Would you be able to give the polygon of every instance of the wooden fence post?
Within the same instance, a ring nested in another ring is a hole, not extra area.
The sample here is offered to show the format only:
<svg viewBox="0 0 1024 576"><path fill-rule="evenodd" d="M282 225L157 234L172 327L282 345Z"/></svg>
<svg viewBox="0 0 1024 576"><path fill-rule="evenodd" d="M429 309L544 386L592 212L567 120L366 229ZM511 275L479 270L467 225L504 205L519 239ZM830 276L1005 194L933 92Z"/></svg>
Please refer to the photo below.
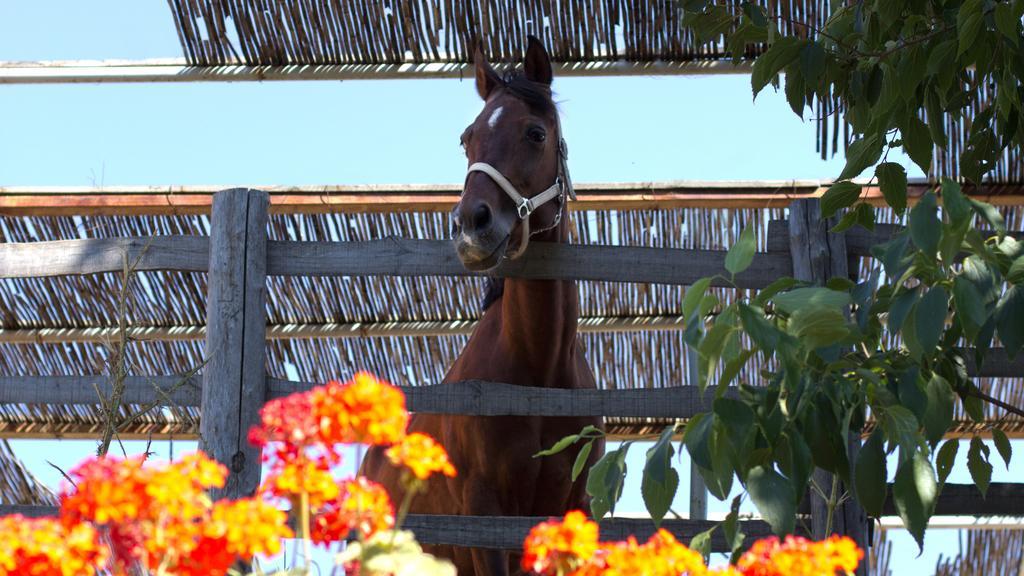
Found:
<svg viewBox="0 0 1024 576"><path fill-rule="evenodd" d="M835 222L830 222L822 218L819 199L801 199L790 204L789 209L790 248L794 278L823 286L832 277L849 278L845 236L828 231ZM867 547L868 521L863 509L851 494L851 499L836 510L833 519L832 533L843 534L853 539L865 552L865 559L855 573L859 576L868 574ZM827 507L826 501L811 491L811 517L812 535L816 540L825 539ZM852 474L853 466L861 445L860 434L850 433L847 451ZM827 491L832 486L832 475L819 469L814 474L813 479ZM852 487L845 487L846 490L852 491Z"/></svg>
<svg viewBox="0 0 1024 576"><path fill-rule="evenodd" d="M215 498L238 498L253 494L260 483L261 451L248 443L248 430L258 422L258 412L266 398L265 345L265 292L266 288L268 197L266 192L232 188L215 194L212 207L207 309L206 364L203 371L200 432L202 450L229 468L230 474L225 487L212 493Z"/></svg>
<svg viewBox="0 0 1024 576"><path fill-rule="evenodd" d="M690 502L688 518L692 520L707 520L707 487L695 463L691 457L690 462ZM694 347L687 344L685 347L687 356L688 378L687 384L696 387L699 379L698 370L698 356L697 351Z"/></svg>

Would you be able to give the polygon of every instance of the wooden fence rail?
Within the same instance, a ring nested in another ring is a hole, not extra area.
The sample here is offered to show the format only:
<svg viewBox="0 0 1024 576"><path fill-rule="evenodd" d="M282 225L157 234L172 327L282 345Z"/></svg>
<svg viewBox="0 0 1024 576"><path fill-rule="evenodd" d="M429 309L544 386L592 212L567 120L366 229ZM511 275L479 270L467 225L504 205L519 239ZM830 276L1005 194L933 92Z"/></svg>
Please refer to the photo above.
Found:
<svg viewBox="0 0 1024 576"><path fill-rule="evenodd" d="M399 386L406 396L408 409L413 412L486 416L515 415L546 416L597 416L687 419L698 413L710 411L714 397L713 389L701 394L697 386L685 385L663 388L611 389L553 389L474 380L422 386ZM108 376L76 376L0 376L0 404L96 405L98 390L108 396L112 386ZM128 404L188 407L200 407L201 376L181 376L130 376L125 379L124 401ZM267 378L267 400L310 389L319 384ZM998 370L982 371L981 375L1019 374L1024 373L1024 355L1019 355L1013 363L991 363ZM998 348L990 354L1005 359L1005 353Z"/></svg>
<svg viewBox="0 0 1024 576"><path fill-rule="evenodd" d="M688 285L703 277L722 274L726 251L532 243L527 257L503 264L489 275L529 278L590 280ZM159 236L149 238L96 239L0 244L0 278L45 277L125 271L129 263L136 270L164 270L207 271L209 255L209 238L196 236ZM267 243L267 274L289 276L482 276L486 274L469 271L461 264L447 240L386 239L356 242L297 242L275 241ZM790 271L789 256L782 254L758 254L749 270L736 276L735 285L741 288L761 288ZM724 279L716 279L713 285L728 286Z"/></svg>
<svg viewBox="0 0 1024 576"><path fill-rule="evenodd" d="M17 243L0 243L0 278L47 277L122 272L130 267L138 271L157 270L167 270L207 272L209 264L209 238L200 236L180 236L165 236L88 239Z"/></svg>

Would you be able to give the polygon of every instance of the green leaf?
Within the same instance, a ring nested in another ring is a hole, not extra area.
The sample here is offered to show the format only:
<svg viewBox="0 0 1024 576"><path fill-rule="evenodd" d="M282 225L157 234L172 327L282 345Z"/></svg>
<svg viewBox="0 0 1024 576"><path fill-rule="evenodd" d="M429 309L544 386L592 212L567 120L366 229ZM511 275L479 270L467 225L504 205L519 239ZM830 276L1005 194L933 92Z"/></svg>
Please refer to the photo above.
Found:
<svg viewBox="0 0 1024 576"><path fill-rule="evenodd" d="M875 517L881 517L888 490L886 483L887 473L882 431L876 429L861 448L857 456L855 467L855 487L858 500L869 515Z"/></svg>
<svg viewBox="0 0 1024 576"><path fill-rule="evenodd" d="M714 531L719 527L716 523L708 529L695 535L691 540L688 547L693 550L699 553L706 559L711 555L711 538Z"/></svg>
<svg viewBox="0 0 1024 576"><path fill-rule="evenodd" d="M684 318L687 322L691 321L694 312L697 311L699 305L711 282L711 278L707 277L698 280L686 291L682 303L682 310Z"/></svg>
<svg viewBox="0 0 1024 576"><path fill-rule="evenodd" d="M1004 3L1000 2L995 4L994 11L994 19L996 27L1015 47L1019 46L1020 36L1018 25L1020 21L1020 17L1014 17L1013 10L1009 3Z"/></svg>
<svg viewBox="0 0 1024 576"><path fill-rule="evenodd" d="M891 302L889 309L887 324L890 331L896 333L900 331L905 320L916 303L918 298L918 289L915 287L903 293Z"/></svg>
<svg viewBox="0 0 1024 576"><path fill-rule="evenodd" d="M933 150L933 145L928 128L915 114L910 114L900 128L903 145L909 156L925 173L929 173Z"/></svg>
<svg viewBox="0 0 1024 576"><path fill-rule="evenodd" d="M591 469L589 474L586 488L587 494L591 496L591 510L594 520L600 520L607 514L614 511L615 506L621 495L627 470L626 463L626 457L630 443L626 442L617 449L606 453Z"/></svg>
<svg viewBox="0 0 1024 576"><path fill-rule="evenodd" d="M957 50L957 41L954 39L949 39L938 44L931 52L928 59L927 70L928 75L936 78L937 82L937 89L943 94L952 84L956 71L960 69L956 64Z"/></svg>
<svg viewBox="0 0 1024 576"><path fill-rule="evenodd" d="M972 212L970 204L965 196L962 194L960 185L956 182L948 178L942 178L941 191L944 211L948 214L952 223L959 224L972 217Z"/></svg>
<svg viewBox="0 0 1024 576"><path fill-rule="evenodd" d="M899 446L901 462L906 459L912 454L918 452L920 440L919 431L919 424L915 415L908 408L898 405L887 406L880 416L880 423L890 442Z"/></svg>
<svg viewBox="0 0 1024 576"><path fill-rule="evenodd" d="M571 481L575 482L582 472L592 451L593 443L593 439L585 443L578 454L573 466L571 476Z"/></svg>
<svg viewBox="0 0 1024 576"><path fill-rule="evenodd" d="M987 315L982 298L974 284L962 275L958 275L954 278L953 289L953 295L954 303L960 323L968 340L972 342L987 319Z"/></svg>
<svg viewBox="0 0 1024 576"><path fill-rule="evenodd" d="M974 44L983 26L983 0L965 0L961 6L957 15L958 43L958 56L968 51Z"/></svg>
<svg viewBox="0 0 1024 576"><path fill-rule="evenodd" d="M832 185L825 193L820 200L821 206L822 217L827 218L831 217L840 209L848 207L854 204L861 194L861 185L848 181L841 181Z"/></svg>
<svg viewBox="0 0 1024 576"><path fill-rule="evenodd" d="M898 64L898 81L901 95L904 101L915 102L918 88L927 72L927 53L919 44L905 49L905 54Z"/></svg>
<svg viewBox="0 0 1024 576"><path fill-rule="evenodd" d="M852 303L849 293L836 291L821 287L802 287L776 295L773 301L777 308L788 314L792 314L799 310L810 306L831 308L841 311Z"/></svg>
<svg viewBox="0 0 1024 576"><path fill-rule="evenodd" d="M716 417L712 431L710 445L712 467L708 469L698 467L698 471L704 480L710 493L720 500L727 498L731 490L733 481L734 471L732 464L733 456L730 452L727 427Z"/></svg>
<svg viewBox="0 0 1024 576"><path fill-rule="evenodd" d="M806 91L804 79L799 67L792 63L786 70L785 79L785 93L787 101L794 113L802 119L806 101L805 95Z"/></svg>
<svg viewBox="0 0 1024 576"><path fill-rule="evenodd" d="M783 457L779 459L780 469L790 480L796 494L802 494L806 488L813 469L814 462L810 448L800 432L794 429L785 434L786 442L781 445Z"/></svg>
<svg viewBox="0 0 1024 576"><path fill-rule="evenodd" d="M917 305L911 310L903 327L902 333L903 343L911 357L916 361L920 362L925 351L917 337L916 330L916 319Z"/></svg>
<svg viewBox="0 0 1024 576"><path fill-rule="evenodd" d="M1007 281L1014 284L1020 284L1024 283L1024 255L1023 255L1016 258L1010 266L1007 276Z"/></svg>
<svg viewBox="0 0 1024 576"><path fill-rule="evenodd" d="M801 49L800 56L800 69L805 80L810 86L816 86L818 81L825 69L826 61L826 53L822 45L817 42L810 42Z"/></svg>
<svg viewBox="0 0 1024 576"><path fill-rule="evenodd" d="M738 556L746 535L739 529L739 510L743 495L741 494L733 498L730 507L730 511L726 516L722 523L723 532L727 543L734 558ZM734 563L734 559L730 559L730 563Z"/></svg>
<svg viewBox="0 0 1024 576"><path fill-rule="evenodd" d="M707 413L699 413L688 421L683 437L683 442L691 458L698 466L708 469L713 467L710 449L710 436L714 419L712 415Z"/></svg>
<svg viewBox="0 0 1024 576"><path fill-rule="evenodd" d="M939 450L936 459L936 464L938 471L939 483L944 484L952 470L954 465L956 456L959 448L959 440L954 438L945 441Z"/></svg>
<svg viewBox="0 0 1024 576"><path fill-rule="evenodd" d="M926 436L931 444L935 447L952 425L954 410L955 396L951 387L947 381L937 374L933 374L926 386L925 390L927 405L923 422Z"/></svg>
<svg viewBox="0 0 1024 576"><path fill-rule="evenodd" d="M973 421L977 423L985 423L984 410L981 400L977 397L971 394L963 395L962 393L961 398L964 410Z"/></svg>
<svg viewBox="0 0 1024 576"><path fill-rule="evenodd" d="M993 468L988 460L989 450L988 446L984 444L979 437L972 438L970 448L968 454L968 468L975 483L982 495L985 496L990 485Z"/></svg>
<svg viewBox="0 0 1024 576"><path fill-rule="evenodd" d="M795 527L796 499L792 487L788 481L774 470L760 466L755 466L750 471L747 477L747 488L751 498L762 516L771 526L774 533L780 536L794 532Z"/></svg>
<svg viewBox="0 0 1024 576"><path fill-rule="evenodd" d="M775 78L777 74L797 58L807 41L791 36L781 36L760 56L755 60L751 74L751 83L755 98L765 86Z"/></svg>
<svg viewBox="0 0 1024 576"><path fill-rule="evenodd" d="M777 294L799 284L799 281L791 277L782 277L772 282L766 287L759 291L752 301L753 304L763 307Z"/></svg>
<svg viewBox="0 0 1024 576"><path fill-rule="evenodd" d="M933 511L938 492L934 470L927 457L921 451L914 451L913 456L904 461L897 470L893 491L896 508L907 529L918 543L920 549L923 550L924 533Z"/></svg>
<svg viewBox="0 0 1024 576"><path fill-rule="evenodd" d="M762 350L769 353L774 352L779 337L781 333L774 325L765 318L763 313L759 308L751 307L741 302L738 304L739 314L744 330L750 337L756 346Z"/></svg>
<svg viewBox="0 0 1024 576"><path fill-rule="evenodd" d="M879 185L887 204L896 211L897 215L902 215L906 207L907 201L907 177L906 172L903 166L899 164L891 162L880 163L876 168L875 173L879 181Z"/></svg>
<svg viewBox="0 0 1024 576"><path fill-rule="evenodd" d="M1012 456L1012 447L1010 442L1005 433L1000 428L993 428L991 432L993 441L1008 470Z"/></svg>
<svg viewBox="0 0 1024 576"><path fill-rule="evenodd" d="M551 448L541 451L533 455L534 458L553 455L563 451L581 438L580 434L573 434L564 437L556 442Z"/></svg>
<svg viewBox="0 0 1024 576"><path fill-rule="evenodd" d="M748 268L752 262L756 249L754 231L752 225L748 225L742 232L739 239L729 250L725 259L725 268L734 276L742 272Z"/></svg>
<svg viewBox="0 0 1024 576"><path fill-rule="evenodd" d="M838 342L847 336L849 332L844 314L836 309L819 306L809 306L798 310L791 315L788 326L788 331L799 338L811 349L823 348Z"/></svg>
<svg viewBox="0 0 1024 576"><path fill-rule="evenodd" d="M996 309L996 326L999 337L1003 344L1010 359L1014 358L1024 343L1024 285L1015 285L1006 290L999 302Z"/></svg>
<svg viewBox="0 0 1024 576"><path fill-rule="evenodd" d="M667 426L658 440L646 453L646 462L643 474L641 489L642 496L646 507L654 521L655 527L659 527L662 520L669 509L677 491L679 483L679 474L671 465L671 457L675 454L671 442L675 426Z"/></svg>
<svg viewBox="0 0 1024 576"><path fill-rule="evenodd" d="M915 333L924 353L931 354L940 340L945 323L949 297L945 290L940 286L934 286L923 296L916 306L915 315Z"/></svg>
<svg viewBox="0 0 1024 576"><path fill-rule="evenodd" d="M970 198L968 199L973 209L996 231L1001 239L1006 233L1005 221L1002 216L996 208L990 204Z"/></svg>
<svg viewBox="0 0 1024 576"><path fill-rule="evenodd" d="M925 107L927 118L927 124L931 138L935 143L941 147L946 147L947 137L944 126L944 115L938 95L934 87L930 87L927 91L925 103Z"/></svg>
<svg viewBox="0 0 1024 576"><path fill-rule="evenodd" d="M935 194L929 190L912 209L910 213L910 232L911 238L917 248L922 251L931 258L934 258L937 252L942 230L941 223L937 215L937 204Z"/></svg>
<svg viewBox="0 0 1024 576"><path fill-rule="evenodd" d="M749 360L756 352L756 350L743 350L740 354L726 362L724 367L719 376L719 380L716 387L716 397L720 397L726 393L729 387ZM738 333L734 334L738 337Z"/></svg>
<svg viewBox="0 0 1024 576"><path fill-rule="evenodd" d="M869 167L875 164L880 157L884 147L884 142L876 135L871 135L851 143L847 150L846 157L846 163L843 170L837 180L845 180L856 177ZM825 214L823 199L823 216L831 216L832 213Z"/></svg>

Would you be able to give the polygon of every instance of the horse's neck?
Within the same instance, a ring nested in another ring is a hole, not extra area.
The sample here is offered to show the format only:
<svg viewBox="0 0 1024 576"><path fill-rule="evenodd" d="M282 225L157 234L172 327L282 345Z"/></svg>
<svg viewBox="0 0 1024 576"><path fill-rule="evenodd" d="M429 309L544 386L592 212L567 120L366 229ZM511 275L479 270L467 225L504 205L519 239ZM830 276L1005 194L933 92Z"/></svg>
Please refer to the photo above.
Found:
<svg viewBox="0 0 1024 576"><path fill-rule="evenodd" d="M545 375L558 376L558 371L572 365L568 362L575 348L579 309L578 294L575 282L571 280L535 280L508 278L504 280L504 294L500 301L502 320L500 344L514 357L538 376ZM568 239L564 221L559 229L534 237L535 241L553 242Z"/></svg>

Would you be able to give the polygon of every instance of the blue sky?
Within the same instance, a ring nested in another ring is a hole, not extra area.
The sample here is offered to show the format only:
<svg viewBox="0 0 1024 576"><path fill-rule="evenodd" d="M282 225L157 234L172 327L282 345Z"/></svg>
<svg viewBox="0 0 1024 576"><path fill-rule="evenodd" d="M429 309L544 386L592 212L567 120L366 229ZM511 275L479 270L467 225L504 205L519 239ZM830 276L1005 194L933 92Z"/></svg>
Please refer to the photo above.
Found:
<svg viewBox="0 0 1024 576"><path fill-rule="evenodd" d="M480 104L470 80L422 80L283 83L11 86L0 87L0 185L214 184L227 186L273 184L445 183L461 182L466 162L457 141L464 126L477 114ZM577 182L831 178L841 170L842 160L822 161L814 149L814 125L793 115L781 94L766 91L753 103L747 76L555 79L574 178ZM155 58L181 55L167 4L124 0L97 2L41 1L0 3L0 60ZM16 449L43 480L56 487L60 475L45 463L47 459L66 469L93 451L92 442L17 442ZM932 531L921 559L909 535L893 531L895 574L930 573L938 553L956 554L956 532ZM629 464L632 471L621 511L640 512L639 477L645 448L635 445ZM996 462L994 481L1008 481L1024 473L1019 458L1011 472ZM684 466L677 510L685 511L688 473ZM960 466L950 481L969 482L964 465ZM165 441L153 446L163 458L170 454ZM179 442L173 448L177 454L193 445ZM711 513L727 509L712 499ZM142 444L128 443L129 452L140 452Z"/></svg>

